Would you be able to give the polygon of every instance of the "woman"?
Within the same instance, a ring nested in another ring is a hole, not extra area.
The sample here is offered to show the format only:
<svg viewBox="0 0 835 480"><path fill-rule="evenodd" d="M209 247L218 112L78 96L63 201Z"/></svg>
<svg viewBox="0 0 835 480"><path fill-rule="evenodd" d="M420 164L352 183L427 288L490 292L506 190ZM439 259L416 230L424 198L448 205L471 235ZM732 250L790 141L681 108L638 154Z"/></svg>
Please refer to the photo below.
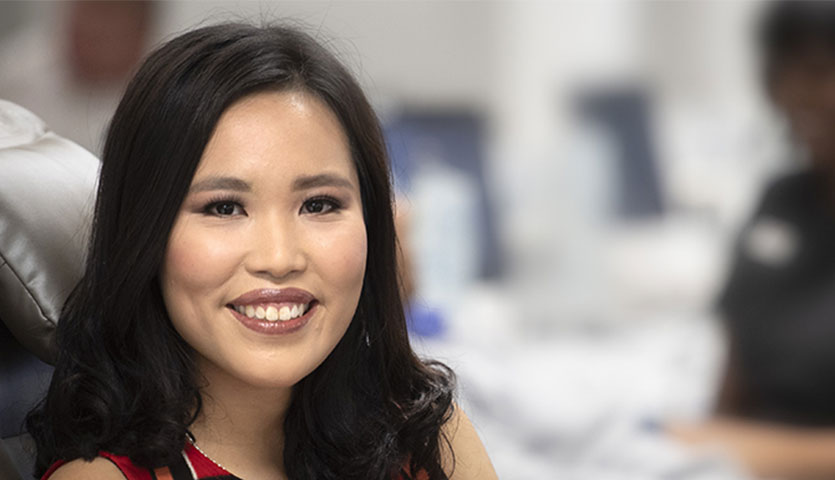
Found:
<svg viewBox="0 0 835 480"><path fill-rule="evenodd" d="M47 398L27 421L38 448L36 473L52 480L99 478L389 479L394 478L495 478L490 462L468 419L452 405L452 373L440 364L420 362L410 349L399 294L388 168L378 121L358 85L340 62L308 36L292 29L227 24L202 28L174 39L149 56L129 85L113 119L105 145L92 237L84 277L66 304L57 333L59 358Z"/></svg>
<svg viewBox="0 0 835 480"><path fill-rule="evenodd" d="M760 42L765 64L765 79L772 103L784 116L794 138L808 159L805 169L782 176L768 186L754 214L743 231L728 280L718 303L729 334L730 353L715 418L698 425L676 425L671 431L680 438L693 443L716 443L724 446L758 477L793 479L835 478L835 389L832 382L835 369L835 256L831 247L835 241L835 137L832 130L835 119L835 10L833 2L787 1L771 3L763 19Z"/></svg>

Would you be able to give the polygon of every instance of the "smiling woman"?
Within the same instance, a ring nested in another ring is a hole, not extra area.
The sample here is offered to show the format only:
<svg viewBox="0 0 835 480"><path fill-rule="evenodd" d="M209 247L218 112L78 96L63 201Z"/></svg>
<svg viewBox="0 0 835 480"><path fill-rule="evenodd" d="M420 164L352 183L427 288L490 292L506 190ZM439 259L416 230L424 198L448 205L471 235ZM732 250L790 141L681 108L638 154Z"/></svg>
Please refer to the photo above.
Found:
<svg viewBox="0 0 835 480"><path fill-rule="evenodd" d="M194 349L201 372L228 373L250 385L290 388L318 366L343 336L358 305L365 269L367 244L358 180L347 141L335 116L314 96L296 92L268 92L254 94L234 104L221 117L196 172L193 183L173 227L160 277L164 302L175 329Z"/></svg>
<svg viewBox="0 0 835 480"><path fill-rule="evenodd" d="M398 285L389 175L379 124L360 88L344 67L309 36L288 28L218 25L183 34L151 54L130 84L112 122L105 147L93 230L84 277L66 304L58 329L59 358L47 398L30 416L27 424L38 446L37 475L54 480L83 478L174 479L208 478L295 479L496 478L484 449L465 415L454 408L452 373L443 365L419 360L410 349Z"/></svg>

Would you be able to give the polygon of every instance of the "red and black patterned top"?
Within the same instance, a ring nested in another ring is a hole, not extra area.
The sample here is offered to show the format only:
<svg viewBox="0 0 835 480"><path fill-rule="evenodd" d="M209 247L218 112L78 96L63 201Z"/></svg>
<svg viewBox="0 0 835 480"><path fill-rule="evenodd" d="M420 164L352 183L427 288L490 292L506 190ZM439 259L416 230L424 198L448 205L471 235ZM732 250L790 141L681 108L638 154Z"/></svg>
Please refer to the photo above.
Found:
<svg viewBox="0 0 835 480"><path fill-rule="evenodd" d="M171 465L152 470L138 467L126 456L116 455L103 451L98 454L116 465L128 480L242 480L223 469L203 454L188 441L178 460ZM66 462L60 461L52 465L41 480L48 480L52 473Z"/></svg>
<svg viewBox="0 0 835 480"><path fill-rule="evenodd" d="M137 466L126 456L116 455L103 451L98 454L115 464L128 480L242 480L217 464L200 451L190 442L186 442L186 445L177 461L171 465L151 470ZM66 461L58 461L51 466L41 479L46 480ZM392 480L407 480L413 478L420 480L426 477L420 474L415 477L408 476L405 469Z"/></svg>

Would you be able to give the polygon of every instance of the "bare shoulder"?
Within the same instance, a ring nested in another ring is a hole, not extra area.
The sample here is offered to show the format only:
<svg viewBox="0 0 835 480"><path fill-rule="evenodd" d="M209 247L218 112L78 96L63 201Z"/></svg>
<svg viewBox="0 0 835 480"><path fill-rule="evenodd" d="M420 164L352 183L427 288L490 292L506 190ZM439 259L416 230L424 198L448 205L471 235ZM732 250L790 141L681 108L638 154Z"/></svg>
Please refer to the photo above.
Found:
<svg viewBox="0 0 835 480"><path fill-rule="evenodd" d="M444 465L451 480L493 480L498 478L484 446L471 422L464 412L455 404L453 414L444 427L444 431L450 443L452 454L447 450L444 456Z"/></svg>
<svg viewBox="0 0 835 480"><path fill-rule="evenodd" d="M87 461L83 459L77 459L69 462L61 466L50 476L48 480L86 480L90 479L105 480L126 480L126 478L116 466L104 457L96 457L91 461Z"/></svg>

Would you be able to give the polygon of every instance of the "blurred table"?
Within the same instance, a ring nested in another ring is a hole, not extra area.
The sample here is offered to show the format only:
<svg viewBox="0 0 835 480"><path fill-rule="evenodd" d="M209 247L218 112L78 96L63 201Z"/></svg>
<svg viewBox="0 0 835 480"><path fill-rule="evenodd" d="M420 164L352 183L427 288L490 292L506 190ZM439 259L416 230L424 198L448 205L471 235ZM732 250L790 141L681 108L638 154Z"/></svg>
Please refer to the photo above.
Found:
<svg viewBox="0 0 835 480"><path fill-rule="evenodd" d="M721 451L697 451L686 449L665 437L658 428L667 419L696 419L709 413L723 354L721 333L715 321L707 315L660 314L654 313L607 326L570 327L556 334L515 337L497 333L494 339L480 330L469 336L460 332L443 340L414 337L413 342L420 355L444 361L457 372L459 383L459 403L475 423L501 479L653 480L660 479L703 480L750 480L734 461ZM514 320L511 309L492 309L498 318L490 318L490 308L470 309L478 321L468 320L471 329Z"/></svg>

